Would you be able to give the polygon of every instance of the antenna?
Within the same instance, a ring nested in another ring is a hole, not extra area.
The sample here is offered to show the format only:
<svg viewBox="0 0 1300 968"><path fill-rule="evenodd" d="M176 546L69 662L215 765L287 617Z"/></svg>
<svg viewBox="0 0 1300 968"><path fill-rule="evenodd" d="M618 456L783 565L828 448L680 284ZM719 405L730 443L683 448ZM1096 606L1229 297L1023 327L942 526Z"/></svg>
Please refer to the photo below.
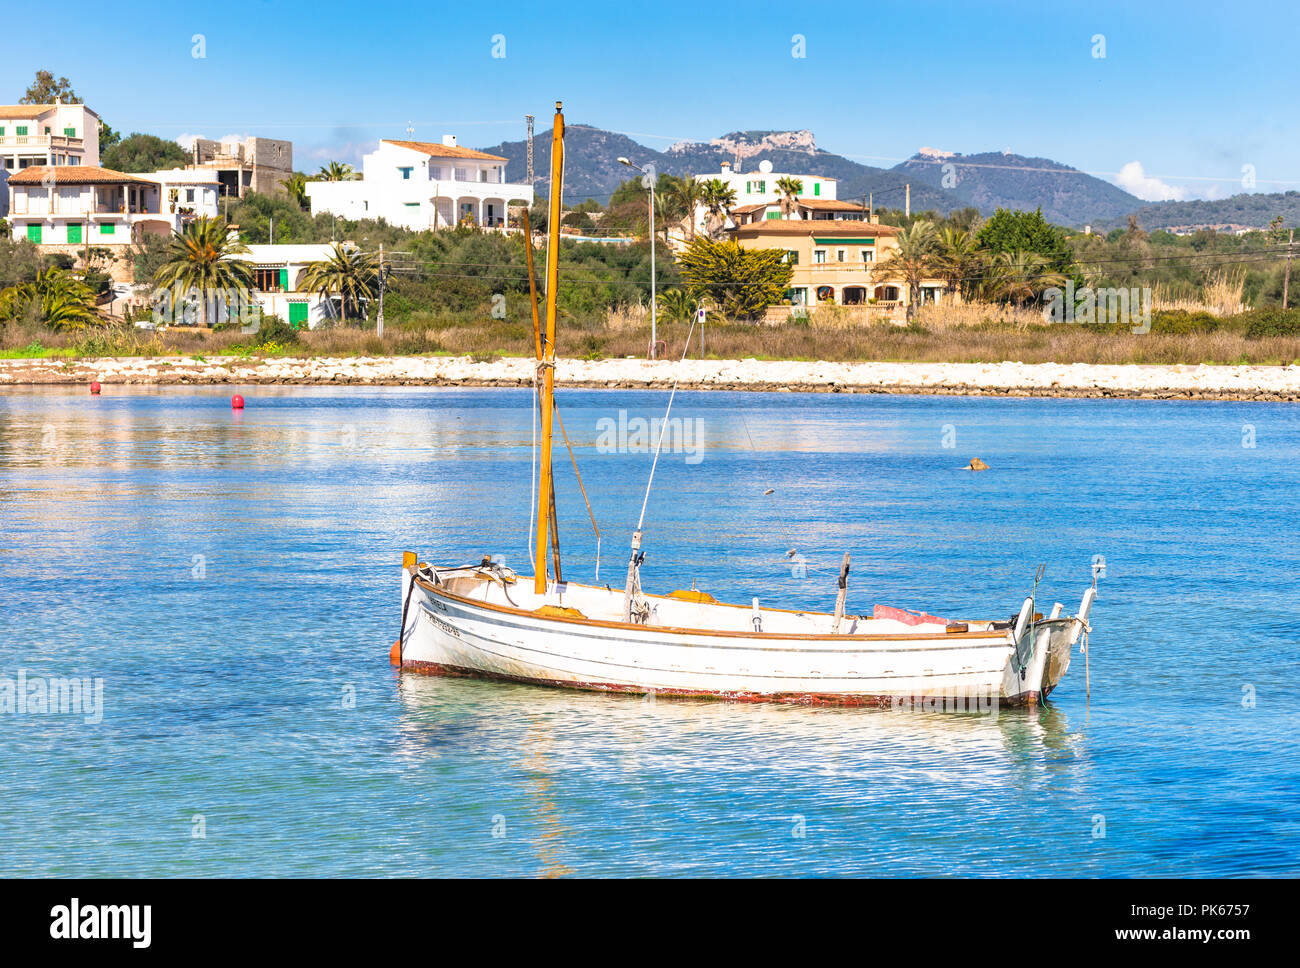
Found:
<svg viewBox="0 0 1300 968"><path fill-rule="evenodd" d="M413 135L414 131L413 123L408 120L407 126L405 130L408 136L408 138Z"/></svg>
<svg viewBox="0 0 1300 968"><path fill-rule="evenodd" d="M531 187L534 183L534 115L525 115L526 127L527 152L526 163L526 178L527 182Z"/></svg>

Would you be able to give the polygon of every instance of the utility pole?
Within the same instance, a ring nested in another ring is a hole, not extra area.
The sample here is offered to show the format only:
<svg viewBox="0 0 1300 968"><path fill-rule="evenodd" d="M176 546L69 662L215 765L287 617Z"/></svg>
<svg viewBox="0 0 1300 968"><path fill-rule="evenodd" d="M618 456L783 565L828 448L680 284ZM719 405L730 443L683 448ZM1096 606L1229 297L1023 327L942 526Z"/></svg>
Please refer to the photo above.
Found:
<svg viewBox="0 0 1300 968"><path fill-rule="evenodd" d="M526 179L529 186L533 188L534 182L534 115L525 115L526 127L526 139L527 143L526 154Z"/></svg>
<svg viewBox="0 0 1300 968"><path fill-rule="evenodd" d="M1294 229L1290 230L1284 279L1283 304L1284 311L1288 308L1289 286L1289 281L1294 244Z"/></svg>
<svg viewBox="0 0 1300 968"><path fill-rule="evenodd" d="M384 332L384 295L385 283L384 246L381 241L379 249L379 303L377 317L377 336L382 339Z"/></svg>

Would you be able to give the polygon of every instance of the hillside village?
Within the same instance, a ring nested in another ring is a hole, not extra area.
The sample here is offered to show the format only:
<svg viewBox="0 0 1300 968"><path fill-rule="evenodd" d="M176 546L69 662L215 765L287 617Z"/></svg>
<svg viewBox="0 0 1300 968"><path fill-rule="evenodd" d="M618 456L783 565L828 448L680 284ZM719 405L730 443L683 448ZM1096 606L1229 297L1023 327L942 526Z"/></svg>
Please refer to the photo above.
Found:
<svg viewBox="0 0 1300 968"><path fill-rule="evenodd" d="M264 136L178 144L138 133L123 140L81 99L56 93L49 101L0 106L0 224L13 246L0 286L0 317L63 328L118 322L157 325L160 294L236 289L247 303L165 313L162 323L220 326L253 313L291 331L377 318L387 294L390 319L485 312L499 293L527 291L519 239L543 245L549 135L485 150L463 146L454 132L433 141L383 137L358 167L332 161L313 175L295 170L293 142ZM975 314L997 319L1036 306L1057 288L1145 284L1163 308L1226 314L1289 301L1292 238L1279 214L1264 232L1248 226L1186 224L1149 234L1134 215L1106 233L1055 225L1031 205L1033 188L1015 181L1016 165L986 165L980 158L926 148L894 170L895 185L846 197L841 178L824 173L854 164L819 150L811 132L736 132L706 144L678 143L657 154L623 137L577 125L570 128L576 158L566 164L566 181L616 186L600 200L569 190L561 226L567 269L587 287L566 296L566 311L602 320L629 311L642 316L657 281L653 312L671 323L707 310L724 319L778 324L809 320L910 325L920 311L943 312L970 304ZM968 164L981 182L955 197L983 203L936 209L935 164ZM1136 200L1108 184L1065 168L1050 173L1049 191L1063 178L1113 212ZM218 268L197 266L194 251L205 246L217 254ZM106 151L129 160L130 172L106 166ZM72 304L61 316L47 308L53 296ZM988 206L1020 193L1022 204Z"/></svg>

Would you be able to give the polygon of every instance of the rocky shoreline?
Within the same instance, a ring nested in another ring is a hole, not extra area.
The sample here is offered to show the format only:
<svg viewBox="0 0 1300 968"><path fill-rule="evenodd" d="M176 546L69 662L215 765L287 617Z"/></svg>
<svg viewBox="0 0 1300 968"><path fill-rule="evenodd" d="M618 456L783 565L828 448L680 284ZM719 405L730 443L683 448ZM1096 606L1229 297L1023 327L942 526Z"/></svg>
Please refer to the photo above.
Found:
<svg viewBox="0 0 1300 968"><path fill-rule="evenodd" d="M867 362L849 363L741 360L648 361L639 359L575 360L557 360L557 384L568 387L642 389L670 387L676 379L682 389L920 394L1300 401L1300 366L1116 365L1078 364ZM259 358L217 357L207 359L150 357L82 360L46 359L0 360L0 386L75 385L96 381L104 385L272 385L527 386L533 381L533 361L519 357L477 362L468 357Z"/></svg>

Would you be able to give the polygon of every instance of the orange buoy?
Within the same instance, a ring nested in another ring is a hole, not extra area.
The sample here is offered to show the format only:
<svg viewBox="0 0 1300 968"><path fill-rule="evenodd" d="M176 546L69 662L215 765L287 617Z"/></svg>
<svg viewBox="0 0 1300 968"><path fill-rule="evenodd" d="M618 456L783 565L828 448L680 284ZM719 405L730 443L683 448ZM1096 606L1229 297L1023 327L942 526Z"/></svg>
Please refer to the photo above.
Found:
<svg viewBox="0 0 1300 968"><path fill-rule="evenodd" d="M395 666L401 666L401 642L400 640L395 641L390 651L390 663Z"/></svg>
<svg viewBox="0 0 1300 968"><path fill-rule="evenodd" d="M242 410L244 407L244 399L241 395L235 394L231 400L231 405L233 410Z"/></svg>
<svg viewBox="0 0 1300 968"><path fill-rule="evenodd" d="M101 387L100 383L96 381L90 384L90 393L93 395L98 395L101 391Z"/></svg>

